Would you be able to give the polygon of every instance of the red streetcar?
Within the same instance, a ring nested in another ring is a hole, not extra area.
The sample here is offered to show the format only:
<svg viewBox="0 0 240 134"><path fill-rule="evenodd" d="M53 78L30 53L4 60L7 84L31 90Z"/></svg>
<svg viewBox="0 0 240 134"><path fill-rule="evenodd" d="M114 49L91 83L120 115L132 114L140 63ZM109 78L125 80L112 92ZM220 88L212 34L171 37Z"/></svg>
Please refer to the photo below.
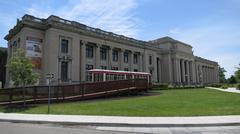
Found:
<svg viewBox="0 0 240 134"><path fill-rule="evenodd" d="M112 70L96 69L91 69L93 70L88 70L88 81L96 82L99 81L103 81L120 80L133 79L138 78L147 79L149 84L150 82L151 84L151 75L150 73L142 72L123 71L117 70Z"/></svg>

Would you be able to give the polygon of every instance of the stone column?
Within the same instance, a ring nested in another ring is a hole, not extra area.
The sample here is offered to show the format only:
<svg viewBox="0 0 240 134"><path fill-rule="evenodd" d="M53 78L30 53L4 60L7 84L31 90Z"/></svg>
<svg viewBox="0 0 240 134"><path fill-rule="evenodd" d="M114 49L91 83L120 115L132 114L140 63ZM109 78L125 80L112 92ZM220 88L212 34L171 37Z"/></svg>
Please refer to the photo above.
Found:
<svg viewBox="0 0 240 134"><path fill-rule="evenodd" d="M111 70L112 68L112 47L109 47L108 54L108 69Z"/></svg>
<svg viewBox="0 0 240 134"><path fill-rule="evenodd" d="M133 66L134 52L132 50L132 52L128 54L130 54L129 58L130 60L129 59L130 63L130 71L133 71L134 70Z"/></svg>
<svg viewBox="0 0 240 134"><path fill-rule="evenodd" d="M144 53L143 56L143 63L142 61L143 65L143 70L144 72L148 72L148 68L147 70L148 64L148 57L147 53Z"/></svg>
<svg viewBox="0 0 240 134"><path fill-rule="evenodd" d="M192 61L189 61L189 84L191 85L193 81L192 72Z"/></svg>
<svg viewBox="0 0 240 134"><path fill-rule="evenodd" d="M81 77L80 81L86 81L86 60L85 62L86 58L86 43L88 42L83 41L81 45L81 58L80 56L81 66L80 68L81 72Z"/></svg>
<svg viewBox="0 0 240 134"><path fill-rule="evenodd" d="M95 64L95 68L100 69L100 49L101 45L99 44L97 44L95 53L95 57L96 61Z"/></svg>
<svg viewBox="0 0 240 134"><path fill-rule="evenodd" d="M192 61L192 77L193 83L196 83L196 72L195 63L196 62Z"/></svg>
<svg viewBox="0 0 240 134"><path fill-rule="evenodd" d="M203 82L205 85L207 80L205 79L207 78L206 75L206 68L207 67L203 66Z"/></svg>
<svg viewBox="0 0 240 134"><path fill-rule="evenodd" d="M180 68L181 70L180 65L180 59L177 59L177 82L180 83L181 81L181 71Z"/></svg>
<svg viewBox="0 0 240 134"><path fill-rule="evenodd" d="M208 79L208 83L211 83L211 69L212 68L208 67L208 71L209 75Z"/></svg>
<svg viewBox="0 0 240 134"><path fill-rule="evenodd" d="M211 68L211 83L213 83L213 68Z"/></svg>
<svg viewBox="0 0 240 134"><path fill-rule="evenodd" d="M181 60L181 64L182 68L181 67L182 71L182 82L185 83L185 61L183 60Z"/></svg>
<svg viewBox="0 0 240 134"><path fill-rule="evenodd" d="M124 50L122 49L118 52L121 52L119 54L120 66L120 70L124 70L124 59L123 54Z"/></svg>
<svg viewBox="0 0 240 134"><path fill-rule="evenodd" d="M195 71L196 79L196 83L199 83L199 76L200 78L199 74L198 65L199 64L195 63Z"/></svg>
<svg viewBox="0 0 240 134"><path fill-rule="evenodd" d="M212 83L212 68L211 67L209 68L210 74L210 83Z"/></svg>
<svg viewBox="0 0 240 134"><path fill-rule="evenodd" d="M186 71L187 77L187 81L186 79L188 86L190 83L190 76L189 65L189 61L186 61L186 69L187 73Z"/></svg>
<svg viewBox="0 0 240 134"><path fill-rule="evenodd" d="M142 54L140 52L139 57L139 64L138 62L139 67L139 71L143 72L142 59Z"/></svg>
<svg viewBox="0 0 240 134"><path fill-rule="evenodd" d="M207 74L206 72L207 76L207 83L211 82L210 81L210 74L209 67L207 67Z"/></svg>
<svg viewBox="0 0 240 134"><path fill-rule="evenodd" d="M211 83L211 69L212 68L208 67L208 74L209 72L208 77L208 83Z"/></svg>
<svg viewBox="0 0 240 134"><path fill-rule="evenodd" d="M213 67L212 71L213 69L213 83L216 83L215 78L215 68Z"/></svg>
<svg viewBox="0 0 240 134"><path fill-rule="evenodd" d="M174 75L174 83L176 84L178 81L178 65L177 58L175 58L174 61L174 73L173 71Z"/></svg>
<svg viewBox="0 0 240 134"><path fill-rule="evenodd" d="M169 71L168 69L169 73L168 72L169 76L169 81L172 85L173 81L173 68L172 70L173 66L172 59L171 60L171 55L169 52L168 57Z"/></svg>
<svg viewBox="0 0 240 134"><path fill-rule="evenodd" d="M205 82L207 85L208 81L208 69L206 65L205 67Z"/></svg>
<svg viewBox="0 0 240 134"><path fill-rule="evenodd" d="M159 57L159 83L163 82L162 81L162 70L161 66L162 62L161 64L161 59Z"/></svg>
<svg viewBox="0 0 240 134"><path fill-rule="evenodd" d="M157 74L158 76L157 71L157 57L155 56L153 56L153 64L154 70L153 71L154 79L155 83L157 80Z"/></svg>
<svg viewBox="0 0 240 134"><path fill-rule="evenodd" d="M203 65L202 68L202 83L205 83L205 70Z"/></svg>
<svg viewBox="0 0 240 134"><path fill-rule="evenodd" d="M176 78L175 76L175 82L178 83L179 83L179 68L178 63L179 65L179 59L176 58L175 61L175 70L176 70L175 74Z"/></svg>

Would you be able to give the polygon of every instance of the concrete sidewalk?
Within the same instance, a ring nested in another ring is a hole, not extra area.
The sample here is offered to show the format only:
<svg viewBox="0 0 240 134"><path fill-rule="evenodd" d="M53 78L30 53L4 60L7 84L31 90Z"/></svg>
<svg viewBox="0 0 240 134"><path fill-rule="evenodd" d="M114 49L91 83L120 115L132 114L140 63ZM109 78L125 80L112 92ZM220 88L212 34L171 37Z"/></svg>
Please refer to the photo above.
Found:
<svg viewBox="0 0 240 134"><path fill-rule="evenodd" d="M205 88L213 89L226 92L236 93L240 93L240 90L238 90L235 88L229 88L225 89L212 87L207 87Z"/></svg>
<svg viewBox="0 0 240 134"><path fill-rule="evenodd" d="M233 116L210 116L188 117L133 117L111 116L95 116L73 115L55 115L33 114L22 114L4 113L0 113L0 121L17 122L22 122L27 123L25 122L34 123L57 123L65 125L71 124L82 125L94 125L121 126L140 126L138 127L145 126L153 127L162 126L210 126L231 125L240 125L240 117L239 115Z"/></svg>

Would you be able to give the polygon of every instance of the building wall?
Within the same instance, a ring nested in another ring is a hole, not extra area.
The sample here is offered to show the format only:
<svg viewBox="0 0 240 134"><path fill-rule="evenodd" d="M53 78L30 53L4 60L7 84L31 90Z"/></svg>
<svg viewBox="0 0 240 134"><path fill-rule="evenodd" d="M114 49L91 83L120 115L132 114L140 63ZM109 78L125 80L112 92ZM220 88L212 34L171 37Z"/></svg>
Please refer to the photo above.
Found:
<svg viewBox="0 0 240 134"><path fill-rule="evenodd" d="M128 68L129 71L137 71L148 72L152 74L152 81L155 83L166 83L175 85L184 84L190 85L195 84L204 84L218 82L217 71L218 67L217 63L202 58L194 57L191 46L182 42L173 39L169 37L162 38L148 42L140 41L111 33L88 27L83 29L82 28L82 24L65 20L55 16L51 16L45 20L38 19L28 15L23 17L23 20L14 27L5 38L8 42L8 50L10 53L9 59L13 51L15 51L12 46L14 41L20 39L18 48L25 48L27 37L33 37L42 40L42 53L41 68L37 70L41 75L39 82L39 84L45 84L45 78L46 74L51 73L55 74L54 84L71 83L86 81L87 75L86 65L91 65L95 68L100 68L105 65L109 69L118 68L119 71ZM61 72L63 63L67 63L67 79L61 79ZM86 46L93 46L93 58L86 58ZM107 60L100 60L101 50L103 47L107 47ZM61 53L61 46L63 39L68 45L68 53ZM116 50L118 53L118 62L113 61L113 57L112 52ZM129 52L129 63L124 62L124 52ZM138 60L137 64L134 64L134 54L136 54ZM26 25L21 26L22 23ZM101 34L102 31L105 34ZM8 79L8 85L10 84ZM202 81L198 79L204 79Z"/></svg>

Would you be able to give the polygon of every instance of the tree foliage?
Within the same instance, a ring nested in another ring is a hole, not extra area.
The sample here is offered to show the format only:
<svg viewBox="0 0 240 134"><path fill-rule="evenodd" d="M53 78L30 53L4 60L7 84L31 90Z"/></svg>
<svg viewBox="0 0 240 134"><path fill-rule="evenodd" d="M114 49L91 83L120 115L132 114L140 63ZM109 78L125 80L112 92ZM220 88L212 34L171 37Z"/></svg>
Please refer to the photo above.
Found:
<svg viewBox="0 0 240 134"><path fill-rule="evenodd" d="M11 80L13 81L15 86L20 86L31 85L36 83L39 76L38 74L33 71L33 66L29 58L26 57L25 54L24 50L19 49L14 53L9 62L7 65L7 69L8 69Z"/></svg>
<svg viewBox="0 0 240 134"><path fill-rule="evenodd" d="M220 67L219 70L219 79L220 83L226 83L227 81L225 77L225 74L223 74L227 71L222 67Z"/></svg>
<svg viewBox="0 0 240 134"><path fill-rule="evenodd" d="M231 76L231 77L227 79L229 85L230 84L236 84L237 82L237 81L234 75Z"/></svg>
<svg viewBox="0 0 240 134"><path fill-rule="evenodd" d="M235 72L235 76L238 83L240 83L240 63L238 68L237 66L237 71Z"/></svg>

